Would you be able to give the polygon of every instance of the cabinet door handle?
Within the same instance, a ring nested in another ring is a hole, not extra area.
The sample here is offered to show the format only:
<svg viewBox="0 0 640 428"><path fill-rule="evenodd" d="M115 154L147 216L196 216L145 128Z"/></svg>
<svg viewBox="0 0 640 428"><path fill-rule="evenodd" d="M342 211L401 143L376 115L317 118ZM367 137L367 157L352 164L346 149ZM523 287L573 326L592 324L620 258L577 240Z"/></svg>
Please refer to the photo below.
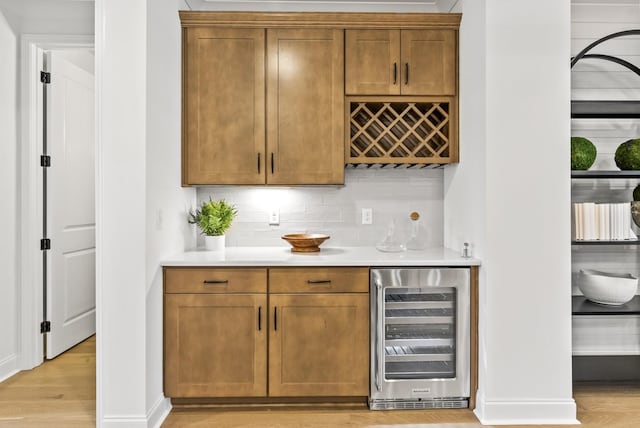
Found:
<svg viewBox="0 0 640 428"><path fill-rule="evenodd" d="M274 331L277 331L277 307L274 307Z"/></svg>
<svg viewBox="0 0 640 428"><path fill-rule="evenodd" d="M257 168L259 174L261 171L261 153L258 153L257 158Z"/></svg>
<svg viewBox="0 0 640 428"><path fill-rule="evenodd" d="M260 332L261 328L261 306L259 306L258 309L258 329Z"/></svg>
<svg viewBox="0 0 640 428"><path fill-rule="evenodd" d="M229 281L227 280L205 280L204 279L203 284L228 284Z"/></svg>
<svg viewBox="0 0 640 428"><path fill-rule="evenodd" d="M327 284L333 282L329 279L325 279L323 280L307 280L307 283L310 284Z"/></svg>
<svg viewBox="0 0 640 428"><path fill-rule="evenodd" d="M397 84L397 64L398 63L394 62L393 67L393 83L394 85Z"/></svg>
<svg viewBox="0 0 640 428"><path fill-rule="evenodd" d="M409 64L407 63L405 63L405 85L408 85L409 81Z"/></svg>
<svg viewBox="0 0 640 428"><path fill-rule="evenodd" d="M272 151L271 156L271 173L274 174L274 154Z"/></svg>

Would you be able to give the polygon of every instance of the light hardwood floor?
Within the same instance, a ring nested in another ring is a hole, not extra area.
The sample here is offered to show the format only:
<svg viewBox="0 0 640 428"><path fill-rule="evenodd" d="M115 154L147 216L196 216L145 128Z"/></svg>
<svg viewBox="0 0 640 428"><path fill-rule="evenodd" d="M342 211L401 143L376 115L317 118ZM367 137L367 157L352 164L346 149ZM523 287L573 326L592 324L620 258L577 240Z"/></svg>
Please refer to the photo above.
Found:
<svg viewBox="0 0 640 428"><path fill-rule="evenodd" d="M0 427L40 428L95 427L95 338L90 338L59 357L31 371L22 372L0 384ZM201 409L174 409L162 426L166 428L242 427L313 428L337 427L362 428L368 427L385 428L401 427L410 428L482 428L471 411L465 410L403 411L372 411L362 408L333 410L287 409L255 410L239 409L223 410ZM576 384L574 394L578 407L578 416L583 428L631 428L640 426L640 382L623 384L602 384L592 383Z"/></svg>
<svg viewBox="0 0 640 428"><path fill-rule="evenodd" d="M33 428L37 427L58 428L90 427L95 426L95 335L53 360L47 361L35 369L19 373L0 384L0 427L8 427Z"/></svg>

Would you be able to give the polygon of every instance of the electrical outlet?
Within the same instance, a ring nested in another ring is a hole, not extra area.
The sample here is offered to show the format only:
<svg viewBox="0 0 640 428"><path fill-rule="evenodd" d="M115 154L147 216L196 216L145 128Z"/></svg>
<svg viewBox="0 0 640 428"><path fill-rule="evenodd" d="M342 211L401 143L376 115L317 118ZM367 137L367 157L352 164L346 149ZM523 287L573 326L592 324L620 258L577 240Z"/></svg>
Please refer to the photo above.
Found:
<svg viewBox="0 0 640 428"><path fill-rule="evenodd" d="M279 209L277 208L272 208L269 215L269 225L278 225L280 224L279 215Z"/></svg>
<svg viewBox="0 0 640 428"><path fill-rule="evenodd" d="M371 225L373 221L373 210L370 208L363 208L362 211L362 224L367 225Z"/></svg>

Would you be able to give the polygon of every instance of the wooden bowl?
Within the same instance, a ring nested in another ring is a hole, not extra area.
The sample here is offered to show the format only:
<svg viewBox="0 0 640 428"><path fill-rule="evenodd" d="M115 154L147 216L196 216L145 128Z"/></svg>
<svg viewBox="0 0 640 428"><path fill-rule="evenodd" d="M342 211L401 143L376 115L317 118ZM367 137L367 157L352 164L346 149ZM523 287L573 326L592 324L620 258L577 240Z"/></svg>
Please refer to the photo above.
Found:
<svg viewBox="0 0 640 428"><path fill-rule="evenodd" d="M292 247L291 251L293 252L306 253L319 252L320 250L319 246L326 240L330 238L328 235L318 234L311 234L301 233L299 234L287 234L282 236L282 239L286 240Z"/></svg>

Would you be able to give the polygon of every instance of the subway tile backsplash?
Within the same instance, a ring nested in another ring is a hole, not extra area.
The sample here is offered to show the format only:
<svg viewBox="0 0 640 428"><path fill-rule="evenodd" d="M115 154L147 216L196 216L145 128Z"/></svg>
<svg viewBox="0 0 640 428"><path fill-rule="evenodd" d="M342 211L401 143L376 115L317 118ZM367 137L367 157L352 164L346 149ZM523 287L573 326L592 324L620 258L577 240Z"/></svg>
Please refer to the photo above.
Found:
<svg viewBox="0 0 640 428"><path fill-rule="evenodd" d="M198 187L197 192L198 204L209 199L225 199L237 207L239 214L227 235L226 246L288 246L280 237L288 233L325 233L332 237L322 246L373 246L386 236L390 223L394 220L396 232L400 240L407 241L411 232L410 212L417 211L420 215L420 235L429 247L443 245L443 169L346 169L344 186L303 186L289 187L249 186L216 186ZM373 208L373 225L362 225L362 208ZM269 214L272 209L279 209L281 223L277 226L269 225ZM203 239L199 235L198 245L203 246Z"/></svg>

